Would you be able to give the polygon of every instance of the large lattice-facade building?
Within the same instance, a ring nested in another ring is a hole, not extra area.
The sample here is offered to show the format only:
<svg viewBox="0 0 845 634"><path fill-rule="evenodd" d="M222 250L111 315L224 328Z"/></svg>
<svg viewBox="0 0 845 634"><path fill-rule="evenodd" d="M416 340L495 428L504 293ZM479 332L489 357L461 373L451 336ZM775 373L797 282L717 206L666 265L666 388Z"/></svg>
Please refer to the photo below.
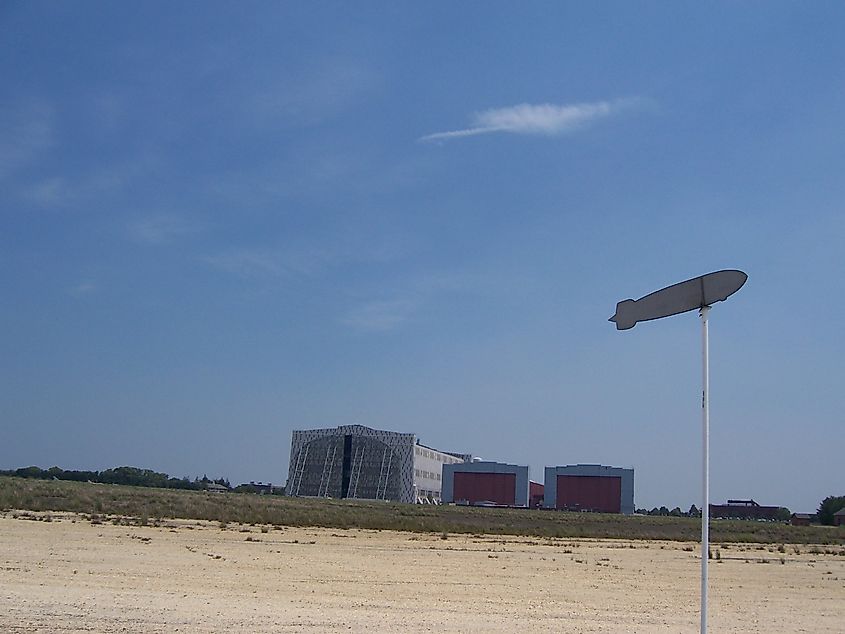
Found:
<svg viewBox="0 0 845 634"><path fill-rule="evenodd" d="M441 498L443 465L471 460L471 455L442 452L420 444L414 434L372 429L361 425L346 425L333 428L293 431L292 437L287 492L293 496L375 499L405 502L439 502Z"/></svg>

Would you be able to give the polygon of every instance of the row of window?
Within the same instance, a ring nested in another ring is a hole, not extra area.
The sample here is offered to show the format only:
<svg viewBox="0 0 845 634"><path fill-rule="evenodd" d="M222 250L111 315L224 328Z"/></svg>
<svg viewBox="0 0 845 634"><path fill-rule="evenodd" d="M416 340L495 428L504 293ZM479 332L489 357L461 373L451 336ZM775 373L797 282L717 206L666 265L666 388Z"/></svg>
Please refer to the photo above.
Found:
<svg viewBox="0 0 845 634"><path fill-rule="evenodd" d="M432 459L441 462L451 464L461 462L461 460L455 457L442 454L442 453L417 446L415 446L415 455Z"/></svg>
<svg viewBox="0 0 845 634"><path fill-rule="evenodd" d="M419 469L414 469L415 476L419 478L426 478L434 480L441 480L441 474L427 471Z"/></svg>

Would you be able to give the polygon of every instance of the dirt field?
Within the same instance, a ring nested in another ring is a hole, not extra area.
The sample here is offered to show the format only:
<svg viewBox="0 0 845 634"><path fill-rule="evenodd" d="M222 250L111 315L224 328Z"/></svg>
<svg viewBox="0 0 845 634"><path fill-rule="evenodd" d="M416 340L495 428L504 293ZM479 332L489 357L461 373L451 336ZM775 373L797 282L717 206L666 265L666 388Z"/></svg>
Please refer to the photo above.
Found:
<svg viewBox="0 0 845 634"><path fill-rule="evenodd" d="M169 521L158 527L95 523L75 515L52 513L50 523L42 515L21 512L0 518L0 631L10 632L528 632L698 632L699 559L696 546L684 543L568 540L417 534L374 531L227 526L195 521ZM720 560L711 563L710 623L712 632L845 632L845 551L840 547L787 546L781 554L776 546L718 545Z"/></svg>

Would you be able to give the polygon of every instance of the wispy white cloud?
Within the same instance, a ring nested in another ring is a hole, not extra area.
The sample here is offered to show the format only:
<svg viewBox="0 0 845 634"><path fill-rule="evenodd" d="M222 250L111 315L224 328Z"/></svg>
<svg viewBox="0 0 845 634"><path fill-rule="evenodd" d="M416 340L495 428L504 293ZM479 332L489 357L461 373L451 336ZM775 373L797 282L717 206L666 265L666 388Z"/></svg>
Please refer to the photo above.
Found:
<svg viewBox="0 0 845 634"><path fill-rule="evenodd" d="M22 194L24 199L41 207L54 207L62 204L67 201L69 189L65 180L60 177L52 177L40 181L25 189Z"/></svg>
<svg viewBox="0 0 845 634"><path fill-rule="evenodd" d="M406 256L408 243L401 234L385 231L383 236L375 237L357 227L353 223L337 222L333 230L310 236L289 237L281 243L268 246L251 246L226 249L202 258L205 263L215 269L244 277L254 278L283 277L315 277L343 270L349 265L383 265Z"/></svg>
<svg viewBox="0 0 845 634"><path fill-rule="evenodd" d="M197 233L203 229L201 224L177 214L167 213L159 213L142 218L131 223L128 227L129 235L133 240L142 244L155 245L161 245L169 243L180 237Z"/></svg>
<svg viewBox="0 0 845 634"><path fill-rule="evenodd" d="M107 197L120 196L127 188L161 169L159 157L146 153L119 163L97 166L89 170L69 176L44 176L20 188L20 197L27 202L46 209L59 209L78 208L83 204L95 202L101 203Z"/></svg>
<svg viewBox="0 0 845 634"><path fill-rule="evenodd" d="M354 301L339 315L338 322L342 325L361 332L378 333L397 330L426 319L437 319L441 308L455 301L462 302L486 301L491 298L500 298L504 295L512 298L539 292L535 279L512 270L492 272L486 265L475 269L455 269L433 270L408 276L398 276L391 285L381 281L368 290L358 289L354 292Z"/></svg>
<svg viewBox="0 0 845 634"><path fill-rule="evenodd" d="M379 86L380 81L376 73L368 67L343 59L329 59L322 60L283 78L274 78L262 82L260 87L245 86L244 92L247 96L241 100L241 106L248 116L247 122L259 125L270 125L277 122L286 125L313 124L342 112L356 103Z"/></svg>
<svg viewBox="0 0 845 634"><path fill-rule="evenodd" d="M220 253L202 258L204 262L214 268L228 273L250 278L260 278L289 276L294 277L308 277L320 274L327 269L354 262L369 261L377 261L379 254L352 253L342 248L327 248L302 245L270 248L255 247L230 249Z"/></svg>
<svg viewBox="0 0 845 634"><path fill-rule="evenodd" d="M93 293L97 290L97 286L92 280L85 280L67 289L68 294L77 297L79 297Z"/></svg>
<svg viewBox="0 0 845 634"><path fill-rule="evenodd" d="M474 114L469 127L452 131L438 132L421 137L419 141L442 141L458 138L501 132L507 133L552 136L568 133L584 127L596 121L613 115L641 104L642 100L638 98L630 98L611 101L603 101L566 105L540 104L534 105L525 103L503 108L485 110Z"/></svg>
<svg viewBox="0 0 845 634"><path fill-rule="evenodd" d="M282 260L279 253L273 250L252 248L250 249L235 249L212 256L205 257L204 261L211 266L225 272L245 277L255 277L278 276L286 273L287 269Z"/></svg>
<svg viewBox="0 0 845 634"><path fill-rule="evenodd" d="M408 319L416 309L416 302L408 299L395 299L391 300L381 300L366 302L353 307L341 320L343 324L358 330L370 332L383 332L395 329Z"/></svg>
<svg viewBox="0 0 845 634"><path fill-rule="evenodd" d="M16 169L33 161L53 144L53 124L54 114L52 108L41 102L18 104L14 106L0 107L0 180Z"/></svg>

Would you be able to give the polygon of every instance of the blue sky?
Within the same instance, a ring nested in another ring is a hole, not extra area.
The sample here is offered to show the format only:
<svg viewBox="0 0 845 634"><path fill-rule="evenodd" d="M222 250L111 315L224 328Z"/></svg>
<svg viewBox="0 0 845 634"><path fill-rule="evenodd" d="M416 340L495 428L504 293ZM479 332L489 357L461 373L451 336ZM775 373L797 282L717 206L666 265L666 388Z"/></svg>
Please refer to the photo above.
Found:
<svg viewBox="0 0 845 634"><path fill-rule="evenodd" d="M694 312L619 333L607 320L620 300L723 267L747 271L747 286L711 312L712 500L743 496L805 512L841 489L845 213L845 46L840 3L521 3L214 3L4 2L0 10L0 467L104 468L128 464L184 475L284 482L291 430L353 423L414 433L431 446L529 466L538 480L545 465L591 462L636 468L636 506L700 504L700 326Z"/></svg>

